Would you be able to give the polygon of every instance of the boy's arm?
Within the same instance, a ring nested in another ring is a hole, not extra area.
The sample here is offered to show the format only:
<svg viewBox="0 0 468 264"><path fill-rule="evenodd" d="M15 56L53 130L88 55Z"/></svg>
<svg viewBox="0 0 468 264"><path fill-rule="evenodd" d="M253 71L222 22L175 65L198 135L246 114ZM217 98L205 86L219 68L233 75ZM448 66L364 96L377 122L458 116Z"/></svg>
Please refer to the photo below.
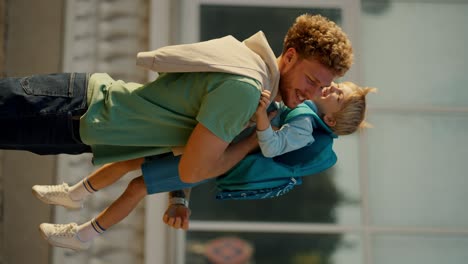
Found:
<svg viewBox="0 0 468 264"><path fill-rule="evenodd" d="M267 108L270 103L270 91L264 90L261 95L260 101L255 114L256 116L256 120L257 130L262 131L267 129L270 125L270 119L267 113Z"/></svg>
<svg viewBox="0 0 468 264"><path fill-rule="evenodd" d="M262 153L266 157L274 157L306 146L314 141L314 139L312 135L313 127L310 117L300 117L295 120L287 124L284 124L278 131L274 131L270 128L263 131L257 131L258 140Z"/></svg>

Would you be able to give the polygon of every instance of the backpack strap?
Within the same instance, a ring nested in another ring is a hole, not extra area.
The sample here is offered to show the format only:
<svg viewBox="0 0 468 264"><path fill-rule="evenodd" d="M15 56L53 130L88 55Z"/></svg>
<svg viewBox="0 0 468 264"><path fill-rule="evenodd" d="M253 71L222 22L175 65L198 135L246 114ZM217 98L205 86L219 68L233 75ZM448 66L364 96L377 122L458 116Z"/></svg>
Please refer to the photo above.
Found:
<svg viewBox="0 0 468 264"><path fill-rule="evenodd" d="M218 192L215 199L222 200L245 200L264 199L273 198L281 196L287 193L293 189L297 185L303 184L301 178L290 177L286 183L277 187L268 188L253 190L233 190L235 191L226 190Z"/></svg>

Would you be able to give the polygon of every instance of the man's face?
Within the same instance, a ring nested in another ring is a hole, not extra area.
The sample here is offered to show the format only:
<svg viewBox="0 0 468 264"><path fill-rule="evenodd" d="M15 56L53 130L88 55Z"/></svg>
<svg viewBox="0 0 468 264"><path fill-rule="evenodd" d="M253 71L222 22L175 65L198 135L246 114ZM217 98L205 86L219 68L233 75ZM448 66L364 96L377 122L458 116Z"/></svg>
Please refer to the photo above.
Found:
<svg viewBox="0 0 468 264"><path fill-rule="evenodd" d="M315 59L300 59L294 49L290 49L281 57L280 68L280 74L279 93L284 104L290 108L294 108L305 100L311 100L315 97L321 95L321 88L330 86L335 77L333 73Z"/></svg>

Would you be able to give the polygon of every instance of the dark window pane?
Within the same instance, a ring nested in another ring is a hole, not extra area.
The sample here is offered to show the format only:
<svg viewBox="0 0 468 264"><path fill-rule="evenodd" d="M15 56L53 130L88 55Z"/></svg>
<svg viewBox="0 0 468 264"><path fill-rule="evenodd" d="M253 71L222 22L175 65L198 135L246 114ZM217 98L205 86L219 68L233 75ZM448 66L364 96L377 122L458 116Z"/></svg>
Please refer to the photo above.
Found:
<svg viewBox="0 0 468 264"><path fill-rule="evenodd" d="M341 24L341 9L337 8L295 8L275 7L255 6L201 5L200 10L200 40L202 41L222 37L228 35L232 35L236 38L241 41L261 30L265 33L274 52L277 56L281 55L283 39L288 29L297 16L305 13L314 14L320 14L328 18L338 24Z"/></svg>
<svg viewBox="0 0 468 264"><path fill-rule="evenodd" d="M196 220L212 220L221 221L225 220L234 221L261 221L286 222L336 223L335 209L341 203L357 203L343 196L336 187L332 176L333 168L325 172L311 176L305 177L302 184L283 196L271 199L257 200L229 201L221 201L215 199L216 189L214 183L208 183L195 187L192 192L191 201L192 214L191 219Z"/></svg>

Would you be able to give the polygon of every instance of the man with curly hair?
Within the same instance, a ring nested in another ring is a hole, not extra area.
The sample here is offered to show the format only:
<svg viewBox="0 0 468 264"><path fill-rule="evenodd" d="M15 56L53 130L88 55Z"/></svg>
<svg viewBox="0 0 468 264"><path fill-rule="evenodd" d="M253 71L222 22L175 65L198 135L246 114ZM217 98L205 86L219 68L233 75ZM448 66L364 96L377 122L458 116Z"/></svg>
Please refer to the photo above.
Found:
<svg viewBox="0 0 468 264"><path fill-rule="evenodd" d="M293 108L320 92L321 88L329 86L334 79L343 75L351 66L353 57L351 43L340 27L322 16L305 14L298 17L286 34L282 54L276 59L263 33L259 32L241 43L231 36L199 43L171 46L138 54L137 64L160 73L155 81L143 85L114 80L106 73L85 74L75 73L30 76L21 78L6 78L0 80L0 121L5 129L0 130L0 148L24 150L43 155L64 153L73 154L92 152L95 164L137 159L153 156L142 165L143 175L133 179L122 196L96 218L81 227L51 225L42 230L44 235L52 244L78 249L85 248L89 240L124 218L146 195L164 191L188 188L206 180L224 174L259 145L254 135L232 144L233 139L249 124L256 111L262 90L268 89L275 101L283 101L286 106ZM79 204L85 195L113 183L118 177L84 179L82 184L74 186L73 205ZM182 155L175 165L175 173L171 179L160 179L152 169L151 162L156 159L164 158L181 149ZM70 199L68 185L57 188L42 188L38 194L50 203L64 203L52 199ZM56 236L58 231L74 232L72 236ZM160 183L166 181L172 185L168 188Z"/></svg>

